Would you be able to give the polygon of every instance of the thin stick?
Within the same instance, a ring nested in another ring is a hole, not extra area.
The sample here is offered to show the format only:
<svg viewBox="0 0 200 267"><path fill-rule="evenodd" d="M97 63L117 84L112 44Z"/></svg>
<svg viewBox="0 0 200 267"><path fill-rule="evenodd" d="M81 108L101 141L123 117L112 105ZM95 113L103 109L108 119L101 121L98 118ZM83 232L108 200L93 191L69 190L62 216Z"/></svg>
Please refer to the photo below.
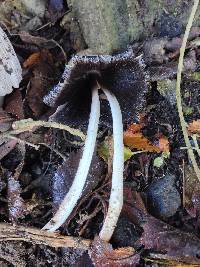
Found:
<svg viewBox="0 0 200 267"><path fill-rule="evenodd" d="M183 39L181 48L180 49L180 53L178 67L177 73L176 92L177 106L180 119L180 121L185 142L188 150L188 154L191 160L193 167L198 179L199 179L200 182L200 170L197 164L194 153L193 152L192 146L191 146L187 131L187 125L184 118L182 107L181 94L180 90L181 90L180 86L181 82L181 76L183 68L183 63L185 50L187 41L189 34L194 18L199 2L199 0L194 0L194 4L192 8L190 16L188 21Z"/></svg>
<svg viewBox="0 0 200 267"><path fill-rule="evenodd" d="M38 229L29 227L19 226L15 225L15 226L8 224L4 223L0 223L0 241L21 241L30 242L34 244L39 244L48 246L56 248L62 247L79 249L88 250L91 243L91 240L80 238L68 236L63 236L57 233L49 233L45 231L42 231Z"/></svg>
<svg viewBox="0 0 200 267"><path fill-rule="evenodd" d="M105 241L109 241L113 233L115 228L122 208L123 202L123 180L124 158L123 132L123 127L121 110L118 102L115 96L111 94L108 90L104 89L103 90L109 102L111 109L113 121L113 133L114 147L113 160L112 183L111 193L110 195L108 211L102 228L100 234L100 238Z"/></svg>
<svg viewBox="0 0 200 267"><path fill-rule="evenodd" d="M18 134L25 131L33 131L33 128L36 127L41 127L54 128L64 130L68 132L73 135L78 136L83 140L85 140L85 136L84 133L77 129L72 128L66 125L50 121L39 121L41 120L35 121L31 119L23 119L25 120L15 121L12 126L14 130L15 131L11 131L10 134Z"/></svg>
<svg viewBox="0 0 200 267"><path fill-rule="evenodd" d="M6 135L7 138L12 139L18 141L18 143L26 144L27 145L34 148L35 150L39 150L39 147L41 146L37 145L36 145L25 140L23 140L19 138L8 134L9 135Z"/></svg>
<svg viewBox="0 0 200 267"><path fill-rule="evenodd" d="M47 230L50 232L57 230L66 220L73 210L78 201L81 196L86 180L89 170L91 163L92 158L94 151L96 140L98 128L100 113L100 103L98 93L98 88L95 88L92 92L92 101L89 122L85 144L82 157L80 161L76 175L72 185L64 199L60 205L58 210L54 216L43 228L43 230Z"/></svg>

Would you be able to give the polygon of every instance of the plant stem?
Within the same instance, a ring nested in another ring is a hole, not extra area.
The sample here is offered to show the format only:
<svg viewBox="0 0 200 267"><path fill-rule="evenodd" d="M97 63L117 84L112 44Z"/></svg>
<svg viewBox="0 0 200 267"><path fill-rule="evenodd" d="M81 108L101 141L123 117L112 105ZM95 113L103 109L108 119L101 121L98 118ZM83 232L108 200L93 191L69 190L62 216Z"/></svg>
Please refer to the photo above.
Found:
<svg viewBox="0 0 200 267"><path fill-rule="evenodd" d="M85 140L85 136L84 133L77 129L72 128L66 125L55 122L49 121L39 121L41 120L35 121L33 120L29 118L30 119L18 120L20 121L15 121L12 126L14 130L9 132L11 134L18 134L22 132L29 131L33 131L34 126L35 127L39 127L54 128L64 130L69 132L70 134L78 136L83 140Z"/></svg>
<svg viewBox="0 0 200 267"><path fill-rule="evenodd" d="M199 2L199 0L194 0L194 2L189 19L186 28L182 43L182 45L180 49L180 53L178 66L177 75L176 92L177 106L181 125L184 138L188 151L189 159L190 157L195 172L200 182L200 170L197 164L194 153L193 152L192 146L191 146L187 131L187 125L185 121L182 108L181 97L180 87L181 81L181 75L183 68L183 62L186 45L189 34L194 18Z"/></svg>
<svg viewBox="0 0 200 267"><path fill-rule="evenodd" d="M59 228L66 220L71 213L78 201L81 196L90 167L95 146L98 128L100 113L100 104L98 92L98 88L94 88L92 92L92 101L89 122L85 144L83 152L75 178L71 187L60 205L58 210L54 216L43 228L43 230L48 230L49 232L53 232Z"/></svg>
<svg viewBox="0 0 200 267"><path fill-rule="evenodd" d="M113 161L112 184L111 193L110 195L108 211L102 228L100 234L101 239L108 242L110 239L116 226L123 204L123 179L124 157L123 132L123 127L121 110L118 102L115 96L106 89L102 89L107 97L110 105L112 114L113 122L113 134L114 146Z"/></svg>

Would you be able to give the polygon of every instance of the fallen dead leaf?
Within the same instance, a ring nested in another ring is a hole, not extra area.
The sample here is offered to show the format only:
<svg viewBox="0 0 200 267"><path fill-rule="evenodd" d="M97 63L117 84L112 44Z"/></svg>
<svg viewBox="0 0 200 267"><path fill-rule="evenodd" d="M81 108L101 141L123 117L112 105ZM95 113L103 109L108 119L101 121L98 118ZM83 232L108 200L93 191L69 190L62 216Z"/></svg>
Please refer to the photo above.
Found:
<svg viewBox="0 0 200 267"><path fill-rule="evenodd" d="M144 232L143 233L139 243L145 246L145 249L152 249L163 253L168 256L173 258L178 263L187 263L200 265L200 261L199 257L200 251L200 242L199 238L194 235L195 234L183 232L157 219L150 216L146 216L145 223L144 221L143 228Z"/></svg>
<svg viewBox="0 0 200 267"><path fill-rule="evenodd" d="M39 64L39 63L41 60L41 52L36 52L32 54L24 61L23 66L25 68L32 67L38 64Z"/></svg>
<svg viewBox="0 0 200 267"><path fill-rule="evenodd" d="M37 118L41 115L42 115L46 108L46 106L43 102L43 98L44 96L47 92L53 85L54 81L54 66L53 59L51 54L48 50L44 49L37 53L32 55L28 60L25 65L32 68L32 77L30 78L30 82L25 99L26 99L29 106L32 111L34 116Z"/></svg>
<svg viewBox="0 0 200 267"><path fill-rule="evenodd" d="M136 266L139 262L140 260L140 256L139 254L135 252L134 248L130 247L120 248L113 250L112 245L102 240L98 237L96 237L92 243L91 248L89 252L89 254L92 260L93 264L97 267L119 267L117 266L125 267L132 266L132 267Z"/></svg>
<svg viewBox="0 0 200 267"><path fill-rule="evenodd" d="M189 133L191 133L196 134L194 133L199 134L200 134L200 119L196 120L195 120L188 124L188 129Z"/></svg>
<svg viewBox="0 0 200 267"><path fill-rule="evenodd" d="M161 136L158 140L158 144L156 145L152 144L146 137L145 138L141 132L142 126L143 125L137 124L131 124L128 129L124 132L124 144L132 149L143 150L150 152L158 152L156 153L163 152L169 152L169 143L167 138L163 136Z"/></svg>
<svg viewBox="0 0 200 267"><path fill-rule="evenodd" d="M17 89L6 97L5 106L5 111L12 114L12 115L16 116L17 119L24 119L24 114L23 103L22 96L20 90Z"/></svg>

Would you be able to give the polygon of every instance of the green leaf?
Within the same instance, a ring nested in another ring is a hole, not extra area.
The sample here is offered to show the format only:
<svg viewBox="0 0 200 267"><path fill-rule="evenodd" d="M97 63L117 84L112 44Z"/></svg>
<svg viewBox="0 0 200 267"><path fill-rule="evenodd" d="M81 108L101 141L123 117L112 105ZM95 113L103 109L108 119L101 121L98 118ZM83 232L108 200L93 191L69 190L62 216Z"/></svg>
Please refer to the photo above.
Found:
<svg viewBox="0 0 200 267"><path fill-rule="evenodd" d="M106 163L108 162L109 152L109 143L113 143L106 140L100 144L97 149L97 151L99 155ZM124 146L124 161L126 161L131 158L134 154L135 153L131 151L128 147Z"/></svg>
<svg viewBox="0 0 200 267"><path fill-rule="evenodd" d="M154 159L153 166L159 168L162 166L164 162L164 159L161 155L161 157L157 157Z"/></svg>

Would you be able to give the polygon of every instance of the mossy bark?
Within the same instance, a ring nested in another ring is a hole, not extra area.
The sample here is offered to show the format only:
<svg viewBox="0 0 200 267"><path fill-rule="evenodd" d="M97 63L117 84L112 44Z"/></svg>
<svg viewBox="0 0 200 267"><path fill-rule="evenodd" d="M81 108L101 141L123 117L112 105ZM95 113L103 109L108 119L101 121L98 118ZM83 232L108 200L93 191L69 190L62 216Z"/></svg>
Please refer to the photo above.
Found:
<svg viewBox="0 0 200 267"><path fill-rule="evenodd" d="M172 0L92 0L69 0L67 4L71 4L74 18L78 20L86 42L89 48L90 48L97 53L112 53L126 48L126 46L132 42L140 40L150 36L167 36L172 37L178 35L183 32L183 29L186 24L192 3L192 1Z"/></svg>

